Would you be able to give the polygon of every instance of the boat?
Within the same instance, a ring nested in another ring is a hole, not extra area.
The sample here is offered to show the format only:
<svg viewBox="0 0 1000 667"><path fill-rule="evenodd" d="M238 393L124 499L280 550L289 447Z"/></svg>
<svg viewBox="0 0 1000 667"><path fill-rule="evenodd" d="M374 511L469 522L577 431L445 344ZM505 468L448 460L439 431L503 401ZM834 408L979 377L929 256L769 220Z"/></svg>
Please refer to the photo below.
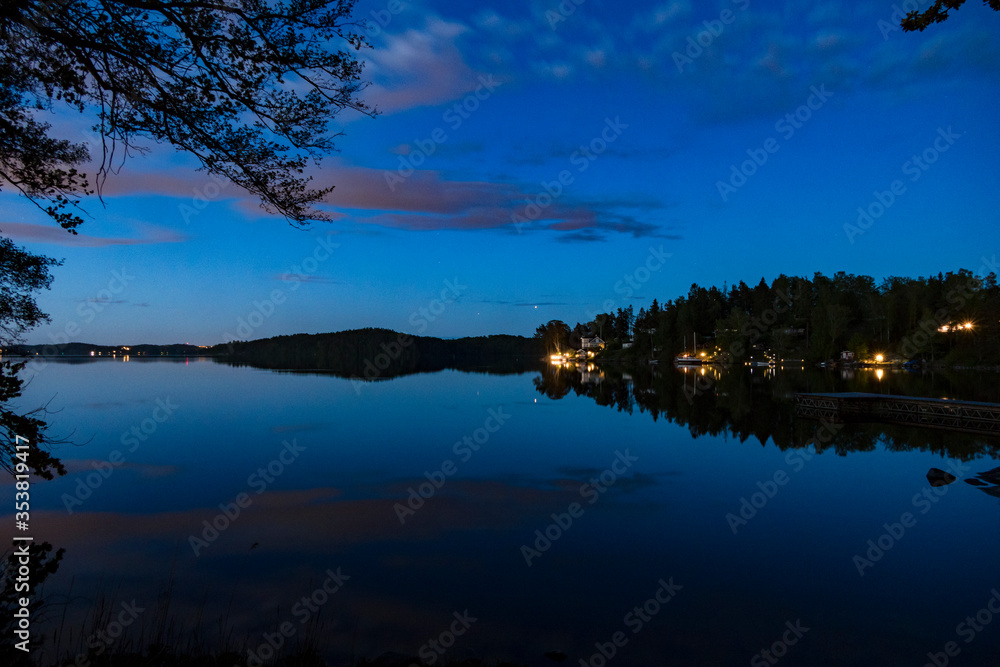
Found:
<svg viewBox="0 0 1000 667"><path fill-rule="evenodd" d="M690 355L686 353L686 334L684 338L684 346L685 352L675 357L674 360L675 365L690 366L699 366L705 363L704 357L699 357L697 354L697 341L696 334L694 334L694 353Z"/></svg>
<svg viewBox="0 0 1000 667"><path fill-rule="evenodd" d="M702 358L694 357L687 355L677 355L674 359L675 365L682 365L699 366L705 362Z"/></svg>

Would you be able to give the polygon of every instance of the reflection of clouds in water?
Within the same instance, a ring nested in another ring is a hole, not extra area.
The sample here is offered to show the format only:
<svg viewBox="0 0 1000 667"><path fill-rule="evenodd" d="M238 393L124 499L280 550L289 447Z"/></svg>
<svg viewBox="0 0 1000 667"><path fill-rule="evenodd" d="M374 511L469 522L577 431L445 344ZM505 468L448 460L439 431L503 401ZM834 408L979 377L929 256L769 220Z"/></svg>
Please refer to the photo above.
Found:
<svg viewBox="0 0 1000 667"><path fill-rule="evenodd" d="M607 487L607 493L614 495L616 494L629 493L645 488L657 486L660 482L656 480L656 475L641 473L635 473L629 476L617 475L613 484ZM558 471L574 479L556 480L548 483L570 489L577 488L584 484L588 484L595 480L600 480L600 475L607 469L591 468L560 468Z"/></svg>
<svg viewBox="0 0 1000 667"><path fill-rule="evenodd" d="M593 467L559 467L557 471L568 476L573 477L585 478L600 474L604 469Z"/></svg>
<svg viewBox="0 0 1000 667"><path fill-rule="evenodd" d="M125 407L132 405L143 405L152 403L156 400L155 397L148 397L146 398L135 398L127 400L108 401L84 403L77 404L78 407L95 410L107 410Z"/></svg>
<svg viewBox="0 0 1000 667"><path fill-rule="evenodd" d="M39 540L47 539L73 551L75 565L95 571L131 571L135 563L154 558L167 546L181 544L181 556L199 563L209 563L244 554L252 543L259 542L255 555L324 553L353 544L434 539L444 533L469 529L511 528L563 505L572 494L562 490L514 486L491 480L454 480L428 501L425 508L401 527L392 506L406 497L401 493L409 484L397 481L384 489L379 498L347 499L340 489L271 490L259 495L250 493L251 503L196 560L187 544L189 535L201 533L204 522L219 513L218 507L138 515L114 512L75 512L72 516L56 511L38 513ZM141 543L134 538L141 534Z"/></svg>
<svg viewBox="0 0 1000 667"><path fill-rule="evenodd" d="M618 490L623 493L631 493L639 490L645 488L653 487L659 484L654 475L637 473L631 476L618 478L614 486L608 491Z"/></svg>
<svg viewBox="0 0 1000 667"><path fill-rule="evenodd" d="M276 425L269 430L273 433L302 432L324 430L332 425L328 422L306 422L308 423Z"/></svg>
<svg viewBox="0 0 1000 667"><path fill-rule="evenodd" d="M331 646L349 647L354 623L361 626L360 654L375 654L394 647L413 652L450 614L439 598L453 596L454 592L439 586L429 600L402 586L385 585L386 577L417 587L452 573L481 577L485 564L465 547L447 548L464 531L491 531L490 546L503 543L503 533L516 534L564 506L576 494L547 483L544 489L489 480L452 480L402 527L391 506L406 497L399 492L416 481L398 481L378 490L378 498L346 498L341 489L273 490L251 496L252 502L195 558L188 542L192 534L201 537L205 522L220 513L218 507L139 515L122 512L38 512L39 537L67 550L67 557L60 571L62 586L74 578L74 592L84 596L70 616L85 614L111 574L117 581L115 594L150 604L161 588L171 581L173 619L189 630L196 617L213 624L222 613L238 635L246 629L272 631L285 617L280 614L321 583L324 569L341 567L352 578L323 611L324 632ZM523 636L525 628L511 626L522 622L515 617L490 624L498 649L511 637ZM472 595L455 604L471 608L476 601ZM492 549L490 557L502 559L502 549ZM89 462L76 461L74 468Z"/></svg>
<svg viewBox="0 0 1000 667"><path fill-rule="evenodd" d="M170 559L175 550L192 575L205 568L214 569L230 558L243 558L253 543L260 543L254 550L255 558L294 558L340 551L350 545L369 545L388 542L420 542L441 539L445 534L468 530L510 530L529 525L579 498L578 483L563 487L549 480L541 487L508 484L494 480L451 480L401 527L392 506L405 498L405 489L420 481L416 479L409 482L397 481L380 490L377 498L347 499L341 489L271 490L260 495L250 494L252 502L196 559L187 542L191 535L200 536L206 522L220 512L217 507L148 514L79 511L70 516L56 511L38 513L39 540L47 539L69 550L73 557L67 562L72 569L98 577L107 572L136 572L135 563L143 563L141 577L170 572ZM657 484L651 475L638 474L617 481L618 492L627 492Z"/></svg>
<svg viewBox="0 0 1000 667"><path fill-rule="evenodd" d="M114 469L126 469L133 470L145 477L161 477L174 474L178 471L178 467L173 465L156 465L125 461L114 465ZM98 466L107 466L109 461L102 459L62 459L68 476L78 473L88 473L96 471Z"/></svg>
<svg viewBox="0 0 1000 667"><path fill-rule="evenodd" d="M108 409L126 406L126 403L117 401L113 401L111 402L100 402L80 404L80 407L91 409Z"/></svg>

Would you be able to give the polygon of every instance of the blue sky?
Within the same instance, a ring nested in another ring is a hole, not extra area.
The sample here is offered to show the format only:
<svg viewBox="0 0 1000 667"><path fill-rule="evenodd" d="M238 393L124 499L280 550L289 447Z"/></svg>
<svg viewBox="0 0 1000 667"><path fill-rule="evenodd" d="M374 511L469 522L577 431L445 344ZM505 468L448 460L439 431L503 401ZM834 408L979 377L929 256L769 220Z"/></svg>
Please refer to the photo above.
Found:
<svg viewBox="0 0 1000 667"><path fill-rule="evenodd" d="M63 259L50 290L38 298L53 323L28 333L27 342L172 343L214 344L231 339L376 326L441 337L506 333L529 335L545 320L585 321L607 307L641 306L687 293L688 287L833 272L915 276L965 268L981 273L999 252L997 177L1000 172L1000 133L994 112L1000 102L1000 16L974 0L925 33L901 33L893 3L662 2L542 1L484 3L367 1L357 4L356 17L368 19L372 50L363 52L370 86L361 96L383 112L375 120L352 112L334 119L340 150L315 171L316 184L337 186L323 206L335 219L302 232L267 214L245 193L196 171L194 161L164 145L129 160L105 185L104 202L86 201L89 215L78 237L71 237L6 189L1 196L0 230L33 251ZM69 139L86 140L86 119L56 113L51 120ZM872 216L858 224L859 207Z"/></svg>

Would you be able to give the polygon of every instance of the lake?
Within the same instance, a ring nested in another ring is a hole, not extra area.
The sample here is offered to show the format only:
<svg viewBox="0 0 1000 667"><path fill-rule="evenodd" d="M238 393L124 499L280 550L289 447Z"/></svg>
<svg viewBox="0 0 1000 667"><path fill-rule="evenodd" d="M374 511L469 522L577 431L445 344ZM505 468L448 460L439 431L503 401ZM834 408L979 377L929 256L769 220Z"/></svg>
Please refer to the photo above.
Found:
<svg viewBox="0 0 1000 667"><path fill-rule="evenodd" d="M55 448L69 474L31 484L33 536L67 551L59 568L43 585L48 611L32 626L48 640L40 659L71 658L87 644L114 654L154 641L185 652L237 646L252 662L311 646L334 664L394 652L438 663L476 658L536 665L557 664L545 653L562 652L571 665L995 665L1000 647L1000 501L996 486L964 482L999 466L997 437L913 428L820 422L796 417L787 400L795 391L869 391L997 401L995 374L811 373L797 369L730 373L540 367L503 375L447 371L365 383L327 375L278 372L191 360L50 364L32 380L17 405L26 410L48 402L50 434L71 441ZM953 473L959 480L936 488L927 477L931 467ZM9 499L2 522L14 525ZM3 497L14 496L8 477Z"/></svg>

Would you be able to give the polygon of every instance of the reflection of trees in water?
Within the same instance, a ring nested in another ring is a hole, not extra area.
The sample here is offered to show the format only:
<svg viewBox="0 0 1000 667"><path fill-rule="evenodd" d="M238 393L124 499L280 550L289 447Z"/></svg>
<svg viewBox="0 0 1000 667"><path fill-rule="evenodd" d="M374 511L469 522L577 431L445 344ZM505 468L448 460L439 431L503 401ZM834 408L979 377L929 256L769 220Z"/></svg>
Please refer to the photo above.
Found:
<svg viewBox="0 0 1000 667"><path fill-rule="evenodd" d="M550 377L545 373L543 373L533 380L535 386L538 391L550 399L557 400L561 399L567 395L572 388L570 382L569 373L555 373Z"/></svg>
<svg viewBox="0 0 1000 667"><path fill-rule="evenodd" d="M60 460L49 453L46 448L54 442L46 436L46 422L41 418L47 413L44 406L23 414L11 408L11 401L20 397L24 384L20 374L27 362L23 361L15 362L5 360L0 363L0 442L0 466L7 472L13 475L17 464L16 435L22 443L26 440L31 444L30 455L25 458L29 473L50 481L55 474L64 475L65 470Z"/></svg>
<svg viewBox="0 0 1000 667"><path fill-rule="evenodd" d="M30 664L24 659L29 655L15 646L23 640L14 633L19 627L19 619L13 615L20 607L19 599L26 598L31 600L27 608L31 625L29 647L34 654L40 641L36 628L54 612L45 607L38 594L46 578L57 571L65 550L60 548L53 556L51 543L45 542L39 544L19 543L14 550L8 550L0 561L0 657L5 665ZM28 571L26 578L21 570L26 559ZM30 591L17 587L25 582L30 585ZM26 556L22 551L22 544L28 548Z"/></svg>
<svg viewBox="0 0 1000 667"><path fill-rule="evenodd" d="M706 435L731 437L743 442L753 437L764 445L770 440L782 450L813 445L820 451L831 450L839 455L874 450L881 445L892 451L923 450L966 460L984 455L1000 457L1000 438L945 430L885 424L850 423L830 437L814 442L823 423L795 417L795 394L802 392L837 392L852 391L956 398L1000 403L995 375L959 373L900 374L880 386L873 374L860 372L850 380L833 373L805 371L732 371L716 367L656 370L649 366L627 367L604 365L599 373L581 373L577 367L546 366L533 381L538 392L557 400L571 392L592 398L597 404L633 414L635 410L657 420L661 418L688 428L694 438Z"/></svg>
<svg viewBox="0 0 1000 667"><path fill-rule="evenodd" d="M65 550L60 548L53 554L53 546L47 542L37 544L18 541L0 557L0 662L6 665L24 664L27 654L14 645L22 641L15 633L21 620L13 615L21 608L20 601L24 597L30 600L27 608L32 629L30 647L32 651L37 647L38 635L33 629L39 627L49 611L40 596L44 580L58 569ZM62 462L48 451L48 447L57 442L46 435L47 425L43 418L48 413L44 405L27 413L14 408L11 403L20 397L25 384L21 376L27 362L4 360L0 364L0 467L10 475L30 475L28 482L32 484L66 474ZM30 496L31 488L29 484L28 514L30 518ZM30 445L25 449L17 449L17 445ZM12 482L12 499L16 487Z"/></svg>

